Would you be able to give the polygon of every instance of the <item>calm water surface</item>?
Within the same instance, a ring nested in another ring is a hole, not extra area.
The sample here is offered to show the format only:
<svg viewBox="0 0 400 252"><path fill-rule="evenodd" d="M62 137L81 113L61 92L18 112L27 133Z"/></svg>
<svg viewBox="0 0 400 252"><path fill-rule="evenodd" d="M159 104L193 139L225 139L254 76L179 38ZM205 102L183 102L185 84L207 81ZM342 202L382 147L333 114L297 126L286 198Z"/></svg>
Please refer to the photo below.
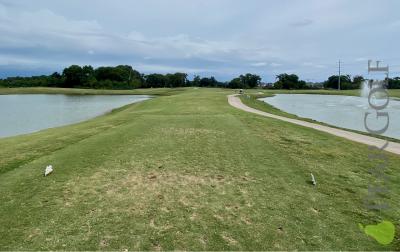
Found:
<svg viewBox="0 0 400 252"><path fill-rule="evenodd" d="M82 121L101 115L119 107L132 103L138 102L149 99L149 96L141 95L49 95L36 94L34 95L0 95L0 137L4 137L35 132L43 129L66 125Z"/></svg>
<svg viewBox="0 0 400 252"><path fill-rule="evenodd" d="M383 128L386 123L386 118L376 119L376 115L375 111L370 109L367 98L361 97L346 96L326 95L289 94L288 94L279 94L273 97L262 98L262 100L286 112L305 118L313 119L317 121L344 128L367 132L364 123L364 116L365 112L369 111L373 114L368 117L367 123L370 128L375 130ZM388 106L384 111L388 112L390 121L388 130L383 135L395 138L400 139L400 101L391 99Z"/></svg>

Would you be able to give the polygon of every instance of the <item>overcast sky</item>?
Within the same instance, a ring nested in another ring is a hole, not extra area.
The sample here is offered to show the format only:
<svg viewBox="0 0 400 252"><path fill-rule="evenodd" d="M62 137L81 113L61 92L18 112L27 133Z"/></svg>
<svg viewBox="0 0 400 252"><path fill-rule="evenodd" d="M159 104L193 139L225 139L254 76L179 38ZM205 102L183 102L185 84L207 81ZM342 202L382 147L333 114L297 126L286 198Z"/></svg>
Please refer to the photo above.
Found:
<svg viewBox="0 0 400 252"><path fill-rule="evenodd" d="M141 72L149 73L156 72L164 73L181 71L202 76L215 76L221 80L227 80L240 74L249 72L261 75L264 81L273 81L276 74L285 72L298 74L302 79L313 81L323 80L337 71L337 63L340 58L343 62L343 73L366 75L367 58L383 60L392 66L392 75L400 75L400 0L304 0L294 1L278 0L274 1L260 0L144 0L140 1L106 0L0 0L0 77L20 75L48 74L72 64L100 66L107 65L129 64Z"/></svg>

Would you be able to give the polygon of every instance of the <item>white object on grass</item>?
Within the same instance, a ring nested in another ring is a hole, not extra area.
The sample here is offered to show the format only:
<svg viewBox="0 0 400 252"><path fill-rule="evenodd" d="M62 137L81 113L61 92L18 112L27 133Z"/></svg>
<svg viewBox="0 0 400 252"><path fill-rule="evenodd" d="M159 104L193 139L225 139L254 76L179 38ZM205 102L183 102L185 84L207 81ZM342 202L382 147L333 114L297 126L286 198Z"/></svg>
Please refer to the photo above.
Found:
<svg viewBox="0 0 400 252"><path fill-rule="evenodd" d="M45 176L49 175L52 171L53 173L53 169L52 165L48 165L45 170L44 175Z"/></svg>
<svg viewBox="0 0 400 252"><path fill-rule="evenodd" d="M311 172L311 180L313 185L316 185L316 181L314 176Z"/></svg>

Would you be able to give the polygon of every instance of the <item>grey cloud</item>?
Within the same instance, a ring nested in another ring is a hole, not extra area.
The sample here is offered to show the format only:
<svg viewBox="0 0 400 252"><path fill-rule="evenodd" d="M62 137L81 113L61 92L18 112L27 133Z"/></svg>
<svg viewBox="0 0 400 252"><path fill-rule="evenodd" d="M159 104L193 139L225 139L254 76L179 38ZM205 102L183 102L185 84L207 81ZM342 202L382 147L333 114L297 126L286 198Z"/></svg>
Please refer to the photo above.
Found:
<svg viewBox="0 0 400 252"><path fill-rule="evenodd" d="M267 80L273 79L276 72L285 69L295 72L304 78L322 79L335 72L338 59L354 63L346 66L343 70L351 74L360 74L365 70L363 58L393 59L389 64L400 61L400 57L393 57L400 34L395 32L399 21L396 17L400 2L388 0L384 4L368 0L344 1L346 0L270 1L255 0L251 1L214 1L210 0L198 1L170 0L132 1L116 0L58 1L42 0L32 1L21 0L0 2L0 62L3 77L25 68L28 72L34 69L59 69L71 63L97 65L130 64L139 70L147 72L186 71L191 74L198 73L211 74L226 79L245 72L259 73ZM392 39L383 41L378 38L390 36Z"/></svg>

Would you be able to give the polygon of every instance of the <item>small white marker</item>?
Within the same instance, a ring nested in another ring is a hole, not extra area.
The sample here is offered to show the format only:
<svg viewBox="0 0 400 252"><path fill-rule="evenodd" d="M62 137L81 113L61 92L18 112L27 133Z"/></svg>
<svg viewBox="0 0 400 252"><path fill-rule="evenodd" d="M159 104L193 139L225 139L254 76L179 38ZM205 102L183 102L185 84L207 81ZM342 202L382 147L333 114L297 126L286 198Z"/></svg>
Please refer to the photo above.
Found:
<svg viewBox="0 0 400 252"><path fill-rule="evenodd" d="M310 172L311 176L312 183L315 187L316 184L316 181L314 175L311 173Z"/></svg>
<svg viewBox="0 0 400 252"><path fill-rule="evenodd" d="M45 176L46 176L53 172L53 168L52 165L48 165L45 170L44 175Z"/></svg>

